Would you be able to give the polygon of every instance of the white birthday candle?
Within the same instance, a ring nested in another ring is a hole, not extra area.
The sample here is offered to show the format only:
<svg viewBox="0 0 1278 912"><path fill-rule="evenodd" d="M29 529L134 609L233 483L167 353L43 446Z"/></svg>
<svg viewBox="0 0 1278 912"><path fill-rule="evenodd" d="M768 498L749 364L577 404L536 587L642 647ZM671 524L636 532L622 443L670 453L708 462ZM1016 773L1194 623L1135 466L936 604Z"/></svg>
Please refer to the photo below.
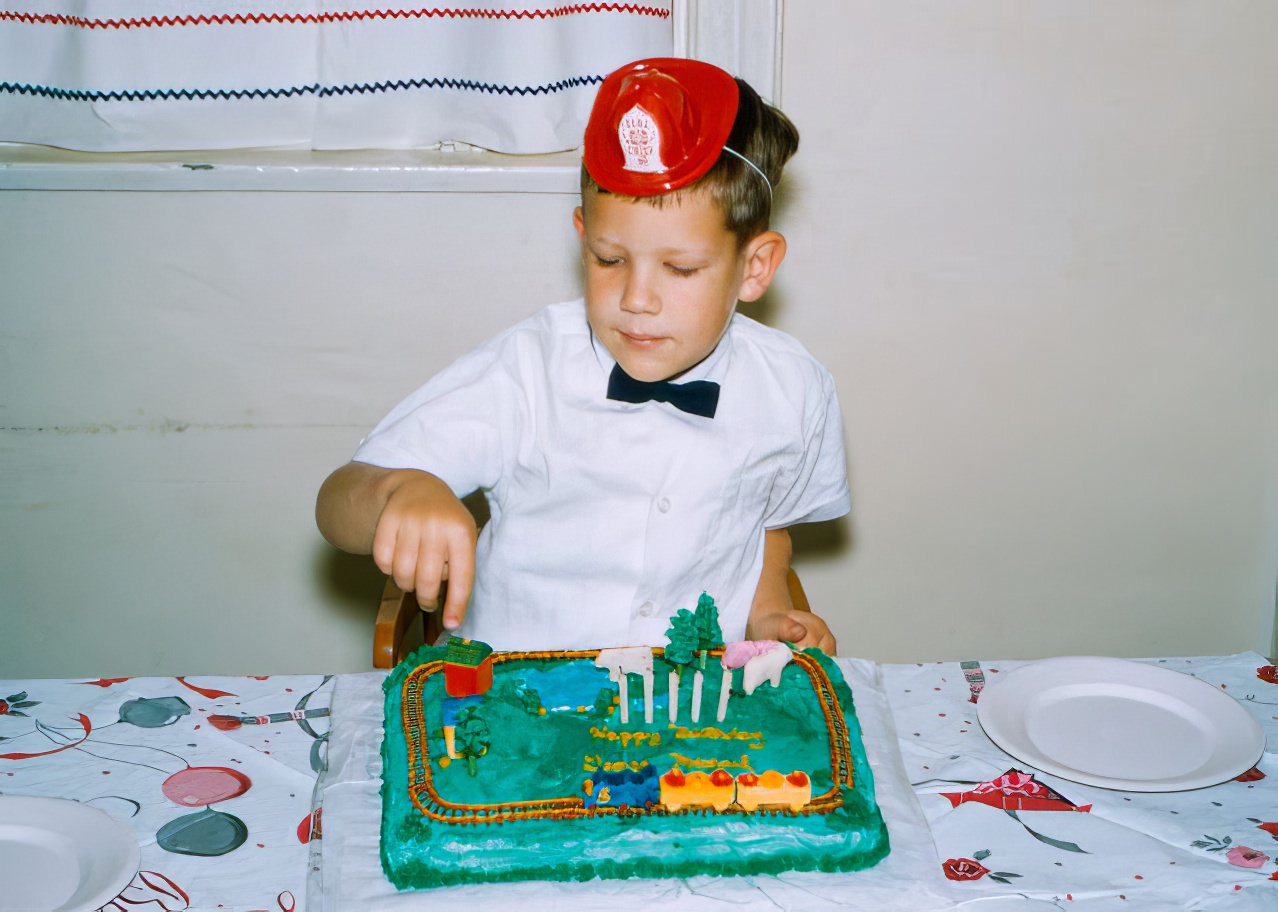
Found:
<svg viewBox="0 0 1278 912"><path fill-rule="evenodd" d="M721 723L725 720L727 707L730 695L733 675L733 670L725 665L722 665L723 673L716 720Z"/></svg>

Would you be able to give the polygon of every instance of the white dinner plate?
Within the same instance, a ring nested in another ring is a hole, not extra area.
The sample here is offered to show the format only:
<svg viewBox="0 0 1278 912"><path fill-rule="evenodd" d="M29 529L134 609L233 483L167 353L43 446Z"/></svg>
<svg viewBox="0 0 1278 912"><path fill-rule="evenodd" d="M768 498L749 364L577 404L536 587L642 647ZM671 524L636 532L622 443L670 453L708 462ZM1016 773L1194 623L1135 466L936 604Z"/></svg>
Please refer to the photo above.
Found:
<svg viewBox="0 0 1278 912"><path fill-rule="evenodd" d="M100 810L73 801L54 798L0 795L0 911L91 912L111 901L129 884L139 869L140 849L131 829Z"/></svg>
<svg viewBox="0 0 1278 912"><path fill-rule="evenodd" d="M1000 676L979 695L978 718L989 738L1015 758L1064 779L1112 789L1143 792L1183 791L1226 782L1253 767L1265 750L1265 736L1257 720L1231 696L1195 677L1152 665L1108 657L1083 656L1053 658L1027 664Z"/></svg>

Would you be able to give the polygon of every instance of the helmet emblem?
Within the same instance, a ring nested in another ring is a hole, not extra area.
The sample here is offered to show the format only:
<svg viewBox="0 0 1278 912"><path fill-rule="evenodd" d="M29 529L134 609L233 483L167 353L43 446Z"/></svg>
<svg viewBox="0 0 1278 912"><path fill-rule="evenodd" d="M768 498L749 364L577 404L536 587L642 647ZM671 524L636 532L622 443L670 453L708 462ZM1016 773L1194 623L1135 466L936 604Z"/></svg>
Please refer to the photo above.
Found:
<svg viewBox="0 0 1278 912"><path fill-rule="evenodd" d="M667 170L660 157L660 132L654 119L640 105L635 105L621 118L618 128L618 133L625 160L624 167L627 171L646 173L659 173Z"/></svg>

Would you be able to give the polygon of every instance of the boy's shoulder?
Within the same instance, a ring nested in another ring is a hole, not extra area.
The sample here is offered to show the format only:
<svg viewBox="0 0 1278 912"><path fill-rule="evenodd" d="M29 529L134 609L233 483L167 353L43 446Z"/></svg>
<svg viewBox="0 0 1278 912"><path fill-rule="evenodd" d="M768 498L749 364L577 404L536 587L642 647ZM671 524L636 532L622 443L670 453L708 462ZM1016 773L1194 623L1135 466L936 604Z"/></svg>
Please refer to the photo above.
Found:
<svg viewBox="0 0 1278 912"><path fill-rule="evenodd" d="M732 335L734 351L741 351L748 357L763 359L773 367L786 365L795 370L815 376L828 377L831 373L808 349L800 340L785 331L769 326L737 312L733 317L729 330Z"/></svg>
<svg viewBox="0 0 1278 912"><path fill-rule="evenodd" d="M583 331L587 328L584 298L577 298L542 306L523 319L509 327L508 331L526 330L541 331L548 329L559 330L570 330L576 328Z"/></svg>
<svg viewBox="0 0 1278 912"><path fill-rule="evenodd" d="M584 299L579 298L545 306L494 336L487 344L497 346L525 343L554 347L565 341L589 339L589 325L587 320Z"/></svg>

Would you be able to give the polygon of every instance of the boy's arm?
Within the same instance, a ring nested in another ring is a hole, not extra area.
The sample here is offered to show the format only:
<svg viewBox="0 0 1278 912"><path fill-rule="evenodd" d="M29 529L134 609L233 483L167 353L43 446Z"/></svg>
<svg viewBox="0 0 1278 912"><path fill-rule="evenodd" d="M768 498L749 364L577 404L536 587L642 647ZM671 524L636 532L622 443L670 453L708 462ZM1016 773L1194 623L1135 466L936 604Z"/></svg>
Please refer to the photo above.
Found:
<svg viewBox="0 0 1278 912"><path fill-rule="evenodd" d="M474 578L474 566L477 529L473 516L442 480L426 472L409 469L388 469L353 461L333 472L320 488L315 515L321 532L332 545L352 553L372 555L376 564L404 591L415 591L419 604L428 609L437 607L442 581L449 580L442 621L446 629L456 629L464 617Z"/></svg>
<svg viewBox="0 0 1278 912"><path fill-rule="evenodd" d="M816 646L831 656L835 654L836 641L827 624L813 612L796 609L790 595L787 580L792 552L792 543L787 529L765 531L763 567L751 608L746 633L747 639L764 640L778 640L792 643L801 648Z"/></svg>

